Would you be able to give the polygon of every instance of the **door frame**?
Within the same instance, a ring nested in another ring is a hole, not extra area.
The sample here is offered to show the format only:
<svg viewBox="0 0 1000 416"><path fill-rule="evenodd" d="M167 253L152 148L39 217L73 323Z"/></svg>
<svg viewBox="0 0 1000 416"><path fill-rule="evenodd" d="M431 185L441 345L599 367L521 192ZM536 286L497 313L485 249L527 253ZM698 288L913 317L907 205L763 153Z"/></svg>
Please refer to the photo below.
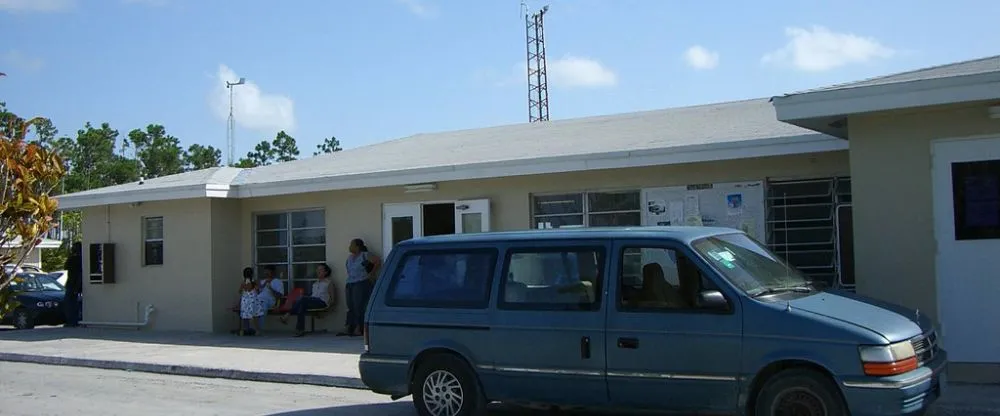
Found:
<svg viewBox="0 0 1000 416"><path fill-rule="evenodd" d="M483 220L487 225L492 224L492 211L490 208L492 200L488 198L468 198L464 199L447 199L392 203L381 203L381 218L382 242L383 256L387 256L392 247L391 242L391 225L387 226L386 219L386 211L395 208L409 208L416 207L416 211L418 216L414 221L414 238L423 236L423 205L448 204L452 204L457 206L460 203L464 203L480 201L487 201L487 206L485 218ZM461 216L456 212L455 218L456 226L456 231L460 230L457 226L459 225ZM486 227L486 231L489 231L489 227Z"/></svg>
<svg viewBox="0 0 1000 416"><path fill-rule="evenodd" d="M973 241L956 241L954 233L954 208L951 164L956 162L986 160L993 158L979 155L975 157L958 157L950 155L951 151L940 147L960 143L976 146L978 142L984 142L988 146L995 141L1000 142L1000 134L991 134L937 139L930 141L929 148L931 164L930 187L932 202L932 218L934 245L934 270L935 296L939 334L943 346L948 349L950 354L956 357L955 361L981 361L976 356L979 351L968 348L968 340L953 338L955 330L949 332L948 328L964 324L963 317L970 312L954 307L956 303L949 300L957 296L948 294L957 288L949 278L955 276L956 272L949 267L948 253L956 250L956 246L966 246L977 243ZM942 245L947 245L946 249L942 253ZM942 195L947 198L937 198Z"/></svg>

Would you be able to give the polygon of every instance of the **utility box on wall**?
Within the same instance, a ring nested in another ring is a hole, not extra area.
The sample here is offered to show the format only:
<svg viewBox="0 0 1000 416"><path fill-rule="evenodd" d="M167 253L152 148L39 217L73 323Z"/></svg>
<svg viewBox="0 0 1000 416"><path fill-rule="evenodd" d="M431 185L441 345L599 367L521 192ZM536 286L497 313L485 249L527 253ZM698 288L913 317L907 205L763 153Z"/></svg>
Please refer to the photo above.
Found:
<svg viewBox="0 0 1000 416"><path fill-rule="evenodd" d="M115 260L114 251L115 245L112 243L94 243L89 245L89 282L92 284L104 284L115 283Z"/></svg>

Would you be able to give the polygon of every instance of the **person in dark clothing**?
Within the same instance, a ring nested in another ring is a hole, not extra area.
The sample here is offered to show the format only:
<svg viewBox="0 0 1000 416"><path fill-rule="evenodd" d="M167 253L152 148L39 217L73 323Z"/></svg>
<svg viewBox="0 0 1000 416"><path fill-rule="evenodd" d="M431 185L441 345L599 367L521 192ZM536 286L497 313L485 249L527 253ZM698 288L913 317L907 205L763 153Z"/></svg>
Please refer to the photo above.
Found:
<svg viewBox="0 0 1000 416"><path fill-rule="evenodd" d="M77 327L80 320L80 313L79 298L82 291L83 270L82 247L81 242L73 242L71 246L71 252L65 264L65 268L67 271L67 278L63 303L65 309L66 321L65 326L70 327Z"/></svg>

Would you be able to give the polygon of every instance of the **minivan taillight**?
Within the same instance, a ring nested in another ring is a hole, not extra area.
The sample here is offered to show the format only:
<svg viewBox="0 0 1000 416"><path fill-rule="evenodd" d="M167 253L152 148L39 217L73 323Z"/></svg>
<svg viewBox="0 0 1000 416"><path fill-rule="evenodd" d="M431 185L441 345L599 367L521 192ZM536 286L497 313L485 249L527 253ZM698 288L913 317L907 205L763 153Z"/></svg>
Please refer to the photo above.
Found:
<svg viewBox="0 0 1000 416"><path fill-rule="evenodd" d="M369 326L366 322L363 327L363 333L364 351L369 353L370 349Z"/></svg>

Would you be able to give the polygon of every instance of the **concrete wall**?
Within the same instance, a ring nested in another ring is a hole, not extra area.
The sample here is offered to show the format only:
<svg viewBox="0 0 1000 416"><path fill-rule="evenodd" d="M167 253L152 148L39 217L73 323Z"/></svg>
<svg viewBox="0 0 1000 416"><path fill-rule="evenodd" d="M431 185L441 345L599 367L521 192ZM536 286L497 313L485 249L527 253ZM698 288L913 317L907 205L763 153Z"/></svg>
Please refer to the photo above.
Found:
<svg viewBox="0 0 1000 416"><path fill-rule="evenodd" d="M212 315L213 331L218 332L225 332L233 328L236 318L229 307L237 305L239 298L238 290L242 280L241 271L243 267L241 260L241 251L243 244L241 227L245 224L241 221L241 208L239 200L212 199L211 204L211 246L212 276L211 287Z"/></svg>
<svg viewBox="0 0 1000 416"><path fill-rule="evenodd" d="M938 319L938 311L935 266L936 245L934 233L933 203L931 175L931 140L1000 133L1000 122L987 118L987 104L968 104L959 106L945 106L916 110L887 112L849 117L850 157L854 219L854 242L858 292L915 308ZM951 370L958 379L979 379L975 371L953 366ZM1000 365L987 371L1000 375Z"/></svg>
<svg viewBox="0 0 1000 416"><path fill-rule="evenodd" d="M252 243L253 213L313 208L326 209L327 239L327 261L334 269L334 279L338 289L338 305L335 313L321 324L328 328L342 328L344 320L344 264L350 239L358 237L364 239L373 251L382 251L382 203L394 203L488 198L491 202L491 229L496 231L530 229L530 193L566 192L681 185L697 183L761 180L771 177L784 179L820 177L849 174L847 151L818 154L749 159L732 161L544 175L536 175L483 180L460 181L441 183L437 191L406 195L401 187L387 187L361 190L339 191L259 198L242 200L242 265L249 265L253 262ZM275 319L266 326L280 325Z"/></svg>
<svg viewBox="0 0 1000 416"><path fill-rule="evenodd" d="M138 206L118 205L87 208L83 212L84 278L84 321L137 322L146 306L152 303L156 307L151 328L159 330L184 330L211 331L213 327L212 249L211 200L199 199L144 203ZM89 243L115 243L116 284L92 284L88 282L89 260ZM164 264L160 266L142 266L143 239L142 218L147 216L162 216L164 220ZM238 237L229 237L235 241L239 242Z"/></svg>

